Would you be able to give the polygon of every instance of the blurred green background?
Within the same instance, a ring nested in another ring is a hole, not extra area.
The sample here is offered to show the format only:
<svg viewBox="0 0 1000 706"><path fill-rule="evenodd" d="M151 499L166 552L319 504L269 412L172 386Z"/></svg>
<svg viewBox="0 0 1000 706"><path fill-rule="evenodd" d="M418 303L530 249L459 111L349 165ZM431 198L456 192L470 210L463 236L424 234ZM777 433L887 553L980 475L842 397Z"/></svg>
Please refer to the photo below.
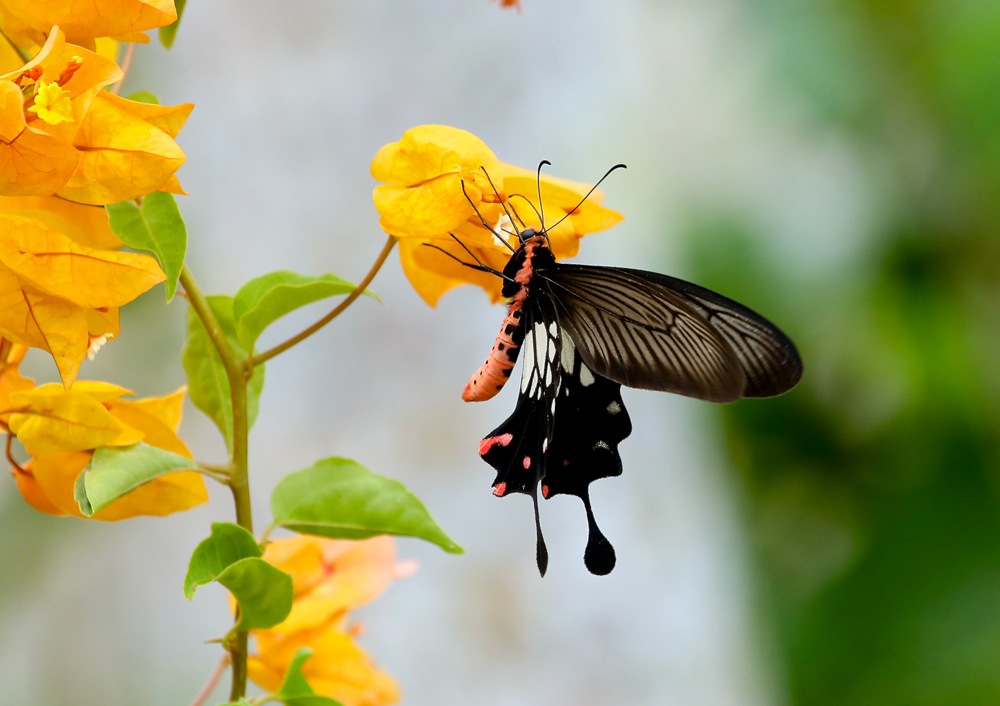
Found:
<svg viewBox="0 0 1000 706"><path fill-rule="evenodd" d="M1000 3L924 0L797 2L762 0L751 7L771 40L773 70L819 129L832 129L864 155L864 175L878 214L857 255L806 282L768 262L755 246L762 236L736 212L720 219L717 207L698 212L690 231L691 258L703 282L747 296L796 331L807 373L797 392L766 405L727 407L719 413L752 547L762 623L774 641L790 702L801 706L980 705L1000 703L1000 240Z"/></svg>

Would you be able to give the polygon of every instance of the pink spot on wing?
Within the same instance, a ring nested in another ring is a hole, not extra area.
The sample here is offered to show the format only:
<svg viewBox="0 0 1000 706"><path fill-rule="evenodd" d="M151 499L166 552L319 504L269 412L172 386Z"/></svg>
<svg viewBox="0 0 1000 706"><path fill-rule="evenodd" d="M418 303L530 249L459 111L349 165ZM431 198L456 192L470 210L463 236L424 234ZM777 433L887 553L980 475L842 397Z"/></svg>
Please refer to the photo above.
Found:
<svg viewBox="0 0 1000 706"><path fill-rule="evenodd" d="M493 494L498 497L502 497L506 492L506 482L501 482L493 486Z"/></svg>
<svg viewBox="0 0 1000 706"><path fill-rule="evenodd" d="M530 468L531 464L531 460L529 456L524 456L522 464L524 469L527 470Z"/></svg>
<svg viewBox="0 0 1000 706"><path fill-rule="evenodd" d="M549 496L550 490L548 485L544 484L541 487L541 489L543 497L548 498Z"/></svg>
<svg viewBox="0 0 1000 706"><path fill-rule="evenodd" d="M495 446L505 447L512 441L513 437L511 433L504 434L492 437L488 437L482 440L479 445L479 452L480 456L483 456Z"/></svg>

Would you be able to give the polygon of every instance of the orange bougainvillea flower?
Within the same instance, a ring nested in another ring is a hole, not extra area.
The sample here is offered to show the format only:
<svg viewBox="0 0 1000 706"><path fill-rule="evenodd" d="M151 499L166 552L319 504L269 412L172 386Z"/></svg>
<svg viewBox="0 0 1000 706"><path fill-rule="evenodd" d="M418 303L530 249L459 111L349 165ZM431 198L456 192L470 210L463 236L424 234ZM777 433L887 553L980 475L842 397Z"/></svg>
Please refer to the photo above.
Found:
<svg viewBox="0 0 1000 706"><path fill-rule="evenodd" d="M46 206L45 200L22 198L0 201L0 290L0 336L17 343L46 350L52 355L65 385L71 386L85 357L94 351L94 345L119 335L118 309L165 278L156 261L148 255L88 247L57 229L68 221L74 234L92 242L110 244L106 227L87 206L63 207L48 214L44 220L34 217L37 209ZM16 207L11 210L3 210L4 205Z"/></svg>
<svg viewBox="0 0 1000 706"><path fill-rule="evenodd" d="M4 0L0 5L0 28L7 37L22 47L43 42L45 35L53 25L59 25L72 41L92 40L101 37L112 37L124 41L146 42L145 30L166 26L178 19L173 0L93 0L83 3L72 0Z"/></svg>
<svg viewBox="0 0 1000 706"><path fill-rule="evenodd" d="M504 233L509 244L516 248L517 239L510 215L517 220L517 230L540 227L543 212L554 254L560 258L575 256L583 235L609 228L622 220L621 214L599 205L604 196L596 190L583 200L591 187L500 162L484 143L469 132L448 126L427 125L409 129L400 141L381 147L371 166L372 175L383 184L374 189L374 200L382 229L398 238L403 270L420 296L432 307L444 292L466 282L483 287L494 301L500 298L501 281L494 275L463 266L461 262L473 264L472 254L490 268L501 270L512 252L493 233ZM458 261L433 248L422 247L428 242L454 256Z"/></svg>
<svg viewBox="0 0 1000 706"><path fill-rule="evenodd" d="M84 48L67 43L62 31L55 27L36 57L22 66L0 76L0 196L46 196L55 194L80 203L102 205L133 199L157 191L182 192L174 174L186 158L174 140L193 107L189 104L174 106L147 105L115 96L101 89L121 79L122 72L114 62Z"/></svg>
<svg viewBox="0 0 1000 706"><path fill-rule="evenodd" d="M372 600L384 591L392 581L408 575L416 568L412 562L397 563L394 539L384 536L359 541L333 540L302 535L270 542L265 550L264 559L292 576L294 595L292 611L285 621L273 628L250 631L257 644L257 653L248 658L248 673L251 679L265 690L277 691L297 651L308 646L314 654L303 666L303 674L317 693L337 700L346 706L387 706L400 700L399 689L391 677L374 666L371 660L353 641L352 636L357 630L347 625L349 611Z"/></svg>
<svg viewBox="0 0 1000 706"><path fill-rule="evenodd" d="M135 400L121 399L131 391L108 383L79 381L68 392L58 383L12 391L5 401L2 396L2 380L0 376L0 404L8 405L5 416L9 429L25 447L32 460L11 470L23 497L37 510L50 514L83 517L74 498L74 485L96 448L104 446L125 446L141 442L191 458L191 453L176 434L180 422L184 393L182 389L164 397ZM93 515L92 519L114 521L141 515L161 516L188 509L207 500L207 492L201 475L193 471L182 471L161 476L139 487Z"/></svg>

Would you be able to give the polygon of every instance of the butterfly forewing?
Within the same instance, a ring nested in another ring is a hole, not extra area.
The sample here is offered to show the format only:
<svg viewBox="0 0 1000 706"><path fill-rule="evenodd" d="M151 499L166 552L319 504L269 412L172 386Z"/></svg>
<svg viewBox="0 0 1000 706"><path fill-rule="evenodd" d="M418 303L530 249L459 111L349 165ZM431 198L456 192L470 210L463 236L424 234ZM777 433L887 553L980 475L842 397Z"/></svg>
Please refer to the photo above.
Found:
<svg viewBox="0 0 1000 706"><path fill-rule="evenodd" d="M629 269L561 264L538 274L563 327L576 342L584 361L598 374L630 387L663 390L716 402L733 401L745 396L771 396L789 390L801 375L801 364L792 342L771 323L745 307L711 291L666 275Z"/></svg>

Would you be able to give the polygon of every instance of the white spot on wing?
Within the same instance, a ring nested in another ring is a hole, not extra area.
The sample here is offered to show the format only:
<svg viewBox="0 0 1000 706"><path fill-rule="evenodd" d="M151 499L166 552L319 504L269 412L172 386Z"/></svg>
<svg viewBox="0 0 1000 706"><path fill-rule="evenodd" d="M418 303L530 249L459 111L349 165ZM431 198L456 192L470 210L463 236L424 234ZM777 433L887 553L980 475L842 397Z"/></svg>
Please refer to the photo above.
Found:
<svg viewBox="0 0 1000 706"><path fill-rule="evenodd" d="M579 379L582 386L587 387L591 385L596 381L593 373L586 365L581 362L579 374Z"/></svg>
<svg viewBox="0 0 1000 706"><path fill-rule="evenodd" d="M616 400L612 400L608 405L606 409L608 413L612 415L618 415L621 411L621 406Z"/></svg>
<svg viewBox="0 0 1000 706"><path fill-rule="evenodd" d="M562 370L572 373L574 361L575 345L573 341L569 336L564 335L560 337L561 349L560 359Z"/></svg>
<svg viewBox="0 0 1000 706"><path fill-rule="evenodd" d="M523 350L522 369L521 390L522 394L526 393L532 381L535 377L535 362L534 331L527 331L522 346Z"/></svg>

